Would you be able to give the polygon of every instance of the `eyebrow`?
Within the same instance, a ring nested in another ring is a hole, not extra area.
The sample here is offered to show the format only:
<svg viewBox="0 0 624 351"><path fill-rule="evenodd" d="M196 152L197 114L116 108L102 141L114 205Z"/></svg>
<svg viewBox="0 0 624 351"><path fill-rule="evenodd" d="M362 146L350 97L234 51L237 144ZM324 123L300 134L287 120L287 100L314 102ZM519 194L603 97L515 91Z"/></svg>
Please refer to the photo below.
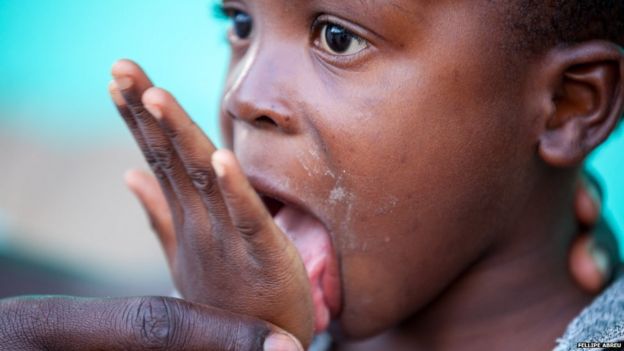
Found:
<svg viewBox="0 0 624 351"><path fill-rule="evenodd" d="M404 6L405 1L399 0L389 0L388 5L398 13L404 17L408 20L416 20L420 22L424 19L423 16L423 11L419 11L416 9L409 9ZM414 4L418 7L423 5L421 0L409 0L410 4Z"/></svg>
<svg viewBox="0 0 624 351"><path fill-rule="evenodd" d="M421 13L417 11L404 8L400 3L399 1L391 0L389 4L390 6L404 15L409 15L419 17L421 16Z"/></svg>
<svg viewBox="0 0 624 351"><path fill-rule="evenodd" d="M420 21L422 18L422 13L413 9L406 8L405 1L401 0L357 0L362 7L364 7L366 12L376 12L381 7L392 10L393 13L401 16L408 20L416 20ZM336 5L337 4L351 8L353 7L353 1L335 0L303 0L311 3L316 2ZM412 3L417 5L422 1L416 0L409 0L411 5ZM361 11L361 9L352 9L357 11Z"/></svg>

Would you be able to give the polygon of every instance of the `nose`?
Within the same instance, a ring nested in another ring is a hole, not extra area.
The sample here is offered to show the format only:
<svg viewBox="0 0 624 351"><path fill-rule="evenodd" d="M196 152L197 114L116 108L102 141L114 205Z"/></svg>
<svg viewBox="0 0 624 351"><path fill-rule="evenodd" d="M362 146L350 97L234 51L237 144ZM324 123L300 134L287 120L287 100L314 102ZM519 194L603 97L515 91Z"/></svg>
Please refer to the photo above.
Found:
<svg viewBox="0 0 624 351"><path fill-rule="evenodd" d="M274 48L261 49L250 47L248 52L233 66L226 84L226 88L222 103L223 118L230 118L247 123L257 128L272 129L288 134L296 134L300 129L301 121L295 118L292 103L296 100L295 73L296 65L288 52Z"/></svg>

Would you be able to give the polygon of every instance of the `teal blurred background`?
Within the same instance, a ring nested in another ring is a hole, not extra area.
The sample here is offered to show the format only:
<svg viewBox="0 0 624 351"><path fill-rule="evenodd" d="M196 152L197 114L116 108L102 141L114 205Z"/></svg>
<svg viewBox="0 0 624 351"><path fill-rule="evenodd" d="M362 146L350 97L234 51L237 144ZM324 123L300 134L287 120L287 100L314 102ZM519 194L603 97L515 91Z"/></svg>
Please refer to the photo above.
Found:
<svg viewBox="0 0 624 351"><path fill-rule="evenodd" d="M10 251L18 263L31 262L37 268L70 273L67 281L95 277L104 283L101 291L86 290L87 294L117 294L116 285L124 292L149 293L168 292L171 286L163 256L140 207L125 188L121 177L126 169L136 167L147 168L133 141L110 101L107 88L110 78L110 67L118 58L130 58L140 63L157 84L173 92L187 110L214 140L218 141L216 113L229 50L226 40L227 22L214 14L215 0L111 0L107 1L43 0L0 0L0 163L0 253ZM7 264L0 258L0 275ZM39 279L46 274L33 274Z"/></svg>
<svg viewBox="0 0 624 351"><path fill-rule="evenodd" d="M208 130L216 136L214 115L226 63L228 50L225 39L226 22L213 16L214 0L139 0L83 1L61 0L0 0L0 78L0 99L3 127L20 128L35 136L50 138L55 142L105 141L110 138L127 137L126 132L113 113L106 88L110 79L110 67L115 60L126 57L138 61L159 85L174 91L185 107Z"/></svg>
<svg viewBox="0 0 624 351"><path fill-rule="evenodd" d="M215 17L212 0L111 0L105 1L45 0L0 0L0 179L0 245L68 267L89 275L94 274L110 281L125 283L130 277L138 292L166 289L170 285L159 247L149 230L141 209L124 188L120 177L125 169L145 164L109 100L107 89L110 67L116 59L126 57L138 61L157 84L173 92L190 113L214 140L218 140L216 111L228 57L228 49L225 39L226 22ZM589 167L602 182L606 195L606 214L617 233L624 233L624 156L624 137L621 130L592 158Z"/></svg>

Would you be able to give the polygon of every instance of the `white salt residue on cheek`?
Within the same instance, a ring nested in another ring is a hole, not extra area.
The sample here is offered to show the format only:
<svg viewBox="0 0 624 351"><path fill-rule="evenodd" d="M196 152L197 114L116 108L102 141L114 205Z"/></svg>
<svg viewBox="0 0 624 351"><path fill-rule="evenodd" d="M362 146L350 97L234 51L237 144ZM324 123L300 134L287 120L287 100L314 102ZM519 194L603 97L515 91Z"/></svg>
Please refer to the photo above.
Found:
<svg viewBox="0 0 624 351"><path fill-rule="evenodd" d="M305 162L301 162L301 164L304 169L307 173L309 177L314 177L314 173L312 169L307 166Z"/></svg>
<svg viewBox="0 0 624 351"><path fill-rule="evenodd" d="M311 148L307 150L309 151L309 153L312 157L312 158L316 160L320 160L320 156L316 150Z"/></svg>
<svg viewBox="0 0 624 351"><path fill-rule="evenodd" d="M317 166L321 158L317 150L310 148L304 150L299 148L296 155L297 159L303 168L307 173L309 177L314 177L319 176L323 174L321 169ZM329 175L334 177L332 171L325 171L324 175ZM312 163L307 161L312 160Z"/></svg>
<svg viewBox="0 0 624 351"><path fill-rule="evenodd" d="M388 235L374 238L364 233L356 231L352 222L351 224L353 210L356 202L354 194L345 193L345 197L349 198L344 200L346 207L342 229L342 236L341 240L344 246L349 249L355 251L366 252L370 249L376 247L380 244L385 245L389 244L393 239ZM400 198L392 194L385 194L378 203L372 204L368 202L364 203L364 208L360 209L367 213L371 213L377 216L383 216L393 213L400 203Z"/></svg>
<svg viewBox="0 0 624 351"><path fill-rule="evenodd" d="M337 178L335 173L330 169L326 169L324 170L319 166L321 158L317 150L313 149L307 149L307 152L300 149L298 149L296 156L301 166L306 172L309 177L321 177L323 176L333 178L337 183L341 180ZM313 162L308 162L311 160Z"/></svg>
<svg viewBox="0 0 624 351"><path fill-rule="evenodd" d="M341 202L347 195L346 191L343 187L339 186L335 186L330 192L329 197L330 204L336 204L337 202Z"/></svg>
<svg viewBox="0 0 624 351"><path fill-rule="evenodd" d="M342 243L338 246L349 247L354 245L355 241L351 240L349 233L350 232L352 212L356 196L348 190L344 183L343 176L347 174L344 170L337 176L332 170L324 170L323 176L332 178L332 188L324 195L324 212L331 213L336 215L334 223L334 230L337 234L336 239Z"/></svg>
<svg viewBox="0 0 624 351"><path fill-rule="evenodd" d="M308 163L306 159L307 154L306 156L304 153L305 152L300 149L298 149L296 156L301 166L306 172L308 176L312 178L316 176L320 173L317 167L312 166L308 165ZM313 151L308 152L312 155L314 155Z"/></svg>
<svg viewBox="0 0 624 351"><path fill-rule="evenodd" d="M373 211L375 215L383 215L391 212L398 206L399 202L399 198L391 194L386 196L385 197Z"/></svg>
<svg viewBox="0 0 624 351"><path fill-rule="evenodd" d="M334 173L330 170L326 170L324 174L326 176L328 176L334 179L336 179L336 177Z"/></svg>

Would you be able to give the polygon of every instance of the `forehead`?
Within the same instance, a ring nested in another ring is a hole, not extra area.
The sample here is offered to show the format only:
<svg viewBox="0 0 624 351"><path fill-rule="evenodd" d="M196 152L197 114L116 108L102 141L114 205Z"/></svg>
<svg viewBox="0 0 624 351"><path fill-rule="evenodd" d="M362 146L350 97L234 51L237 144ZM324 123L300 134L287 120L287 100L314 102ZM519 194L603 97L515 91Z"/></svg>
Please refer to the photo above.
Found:
<svg viewBox="0 0 624 351"><path fill-rule="evenodd" d="M390 41L397 40L405 40L407 36L411 36L410 40L415 39L419 26L426 22L432 11L439 5L449 1L445 0L430 1L426 0L232 0L245 3L252 12L252 16L258 21L277 26L288 26L292 31L294 25L309 24L318 16L324 14L335 16L358 25ZM231 0L223 0L227 3Z"/></svg>
<svg viewBox="0 0 624 351"><path fill-rule="evenodd" d="M334 0L312 0L307 2L312 5L316 5L326 7L331 7L340 8L348 11L361 12L371 15L378 13L390 14L410 18L421 16L426 2L417 0ZM302 2L306 0L298 0Z"/></svg>
<svg viewBox="0 0 624 351"><path fill-rule="evenodd" d="M250 5L275 12L283 12L290 13L295 12L314 11L331 10L359 15L390 15L412 20L421 17L429 1L421 0L242 0ZM223 0L224 4L231 0Z"/></svg>

